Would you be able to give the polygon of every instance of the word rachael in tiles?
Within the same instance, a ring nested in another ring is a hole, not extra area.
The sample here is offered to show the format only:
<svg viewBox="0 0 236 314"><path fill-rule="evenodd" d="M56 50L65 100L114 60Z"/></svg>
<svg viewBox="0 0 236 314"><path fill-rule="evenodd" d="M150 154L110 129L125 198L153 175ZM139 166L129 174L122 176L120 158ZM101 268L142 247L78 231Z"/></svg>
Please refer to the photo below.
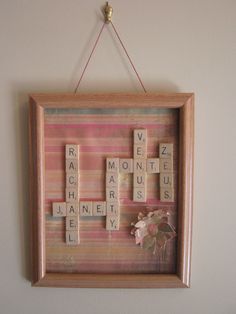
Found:
<svg viewBox="0 0 236 314"><path fill-rule="evenodd" d="M53 217L65 217L66 221L66 243L69 245L77 245L80 243L79 230L79 216L106 216L106 229L114 231L119 229L120 217L119 194L119 173L133 174L133 202L146 202L147 198L147 175L159 174L160 186L160 200L170 202L174 200L173 179L173 143L163 143L159 144L159 158L147 158L147 129L134 129L133 158L106 158L106 201L79 201L79 186L80 179L79 168L79 145L73 145L67 144L65 149L66 165L66 188L65 190L66 198L65 202L53 202Z"/></svg>

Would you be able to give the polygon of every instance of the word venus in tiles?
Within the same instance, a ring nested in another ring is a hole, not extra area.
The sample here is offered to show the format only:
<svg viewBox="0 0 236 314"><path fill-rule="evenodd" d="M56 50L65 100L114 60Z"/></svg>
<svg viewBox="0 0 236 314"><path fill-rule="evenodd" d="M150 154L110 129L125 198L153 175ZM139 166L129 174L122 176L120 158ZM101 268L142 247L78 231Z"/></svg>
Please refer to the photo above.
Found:
<svg viewBox="0 0 236 314"><path fill-rule="evenodd" d="M53 202L53 217L65 217L66 234L65 239L67 245L77 245L80 243L79 230L79 216L106 216L106 230L113 231L119 230L120 218L119 189L119 173L133 174L133 202L147 202L147 176L153 174L159 174L160 186L160 200L164 202L170 202L174 201L173 176L173 143L159 143L159 158L148 158L147 149L147 129L135 129L133 134L134 138L133 149L133 158L106 158L106 201L80 201L79 186L80 179L79 168L79 145L72 144L67 144L65 148L66 168L66 186L65 190L66 202Z"/></svg>

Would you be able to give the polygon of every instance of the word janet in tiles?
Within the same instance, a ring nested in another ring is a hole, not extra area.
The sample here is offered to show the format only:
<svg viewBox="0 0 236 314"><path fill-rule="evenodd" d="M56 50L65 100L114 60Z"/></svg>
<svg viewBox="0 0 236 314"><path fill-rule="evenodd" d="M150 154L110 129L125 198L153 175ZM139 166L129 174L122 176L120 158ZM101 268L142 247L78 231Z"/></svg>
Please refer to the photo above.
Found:
<svg viewBox="0 0 236 314"><path fill-rule="evenodd" d="M67 245L77 245L80 243L79 226L79 216L106 216L106 230L111 231L117 231L120 227L120 213L119 174L132 174L133 178L133 202L146 203L147 199L147 175L159 174L160 189L159 194L161 202L174 202L174 186L173 163L173 143L159 143L159 158L148 158L148 138L146 129L135 129L133 135L133 158L106 158L106 199L103 201L80 201L80 194L79 190L80 184L79 161L79 145L73 144L66 144L65 149L65 169L66 173L65 196L65 202L54 202L52 205L52 213L54 217L65 217L65 227L66 225L65 240Z"/></svg>

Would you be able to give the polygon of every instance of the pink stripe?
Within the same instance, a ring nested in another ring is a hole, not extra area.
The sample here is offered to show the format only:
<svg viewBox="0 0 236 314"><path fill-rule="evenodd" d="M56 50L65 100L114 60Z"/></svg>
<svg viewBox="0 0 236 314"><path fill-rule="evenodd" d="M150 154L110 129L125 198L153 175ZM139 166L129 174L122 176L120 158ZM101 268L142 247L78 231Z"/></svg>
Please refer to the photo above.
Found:
<svg viewBox="0 0 236 314"><path fill-rule="evenodd" d="M116 123L118 124L113 123L109 124L110 123L81 123L81 122L78 124L45 124L45 130L53 128L54 129L67 128L71 129L78 128L86 129L84 128L94 129L101 128L118 129L120 128L125 129L131 129L135 126L136 127L140 127L152 129L156 129L165 128L169 126L165 124L159 124L157 123L153 124L149 124L139 123L137 122L132 124L128 124Z"/></svg>
<svg viewBox="0 0 236 314"><path fill-rule="evenodd" d="M80 145L80 151L81 153L90 152L96 152L94 153L103 152L128 152L132 149L128 146L89 146ZM45 149L46 152L64 152L65 149L64 146L46 146Z"/></svg>

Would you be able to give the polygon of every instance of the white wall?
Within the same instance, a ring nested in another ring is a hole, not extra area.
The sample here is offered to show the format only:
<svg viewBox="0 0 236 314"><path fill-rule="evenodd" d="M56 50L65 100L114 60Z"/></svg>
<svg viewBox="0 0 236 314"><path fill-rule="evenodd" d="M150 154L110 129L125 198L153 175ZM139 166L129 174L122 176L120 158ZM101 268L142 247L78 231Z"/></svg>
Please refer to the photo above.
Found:
<svg viewBox="0 0 236 314"><path fill-rule="evenodd" d="M72 92L81 72L101 24L100 6L105 2L93 0L0 0L0 93L1 185L0 194L1 208L0 249L0 313L21 314L36 313L110 313L163 313L200 313L229 314L236 313L236 265L235 242L236 238L235 177L236 104L235 100L236 82L236 0L230 0L128 0L113 0L114 16L113 20L149 91L192 91L196 93L195 172L195 188L192 269L191 289L155 290L116 290L32 288L28 280L29 252L28 188L27 94L31 92ZM80 90L81 92L136 91L141 89L111 30L105 30L95 56L92 60Z"/></svg>

